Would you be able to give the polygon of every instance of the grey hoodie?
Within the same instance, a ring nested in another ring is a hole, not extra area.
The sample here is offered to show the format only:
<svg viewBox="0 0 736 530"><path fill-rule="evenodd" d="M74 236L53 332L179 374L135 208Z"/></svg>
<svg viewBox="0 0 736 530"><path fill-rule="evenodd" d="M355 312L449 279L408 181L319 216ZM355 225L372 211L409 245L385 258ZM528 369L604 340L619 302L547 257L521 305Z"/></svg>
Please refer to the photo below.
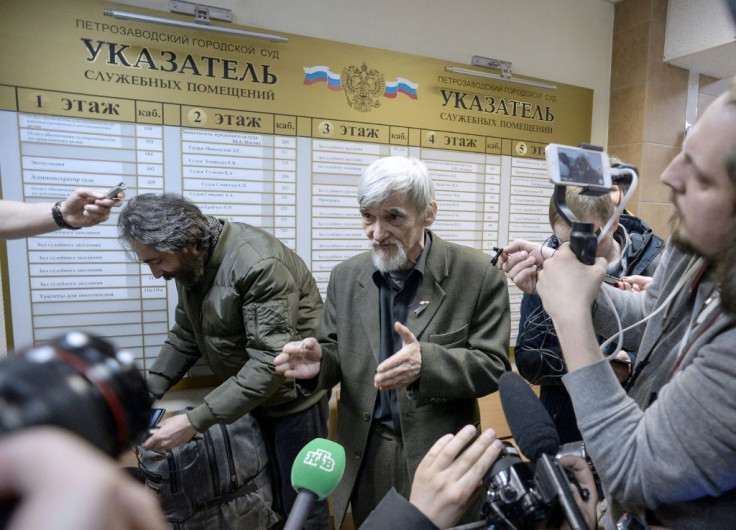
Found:
<svg viewBox="0 0 736 530"><path fill-rule="evenodd" d="M736 521L736 320L721 311L717 298L693 318L693 308L707 300L713 289L712 271L706 270L695 288L692 275L682 288L676 287L693 256L668 246L651 284L642 292L623 291L603 286L613 300L624 328L664 305L669 294L679 291L668 305L645 324L625 333L625 348L639 351L637 367L640 371L627 395L605 360L565 375L563 381L572 398L579 427L606 491L614 522L625 511L650 511L667 528L700 529L734 528ZM617 331L615 318L603 296L599 294L594 319L596 331L605 337Z"/></svg>

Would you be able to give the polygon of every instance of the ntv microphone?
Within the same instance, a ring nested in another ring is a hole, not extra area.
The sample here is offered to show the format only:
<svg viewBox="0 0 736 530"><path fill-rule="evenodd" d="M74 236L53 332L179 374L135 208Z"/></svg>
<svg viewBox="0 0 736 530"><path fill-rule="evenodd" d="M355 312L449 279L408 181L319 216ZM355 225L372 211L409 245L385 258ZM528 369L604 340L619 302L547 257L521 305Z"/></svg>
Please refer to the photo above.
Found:
<svg viewBox="0 0 736 530"><path fill-rule="evenodd" d="M573 530L589 530L570 488L570 482L555 456L559 448L559 437L553 422L546 410L524 379L512 372L505 372L499 380L499 392L503 410L514 439L525 456L536 463L534 479L538 492L546 504L553 504L555 500L559 503L568 522Z"/></svg>
<svg viewBox="0 0 736 530"><path fill-rule="evenodd" d="M345 452L342 446L329 440L321 438L316 438L303 447L295 459L292 467L291 476L292 487L298 492L296 499L283 530L302 530L307 519L311 512L315 502L324 500L335 490L343 475L345 468Z"/></svg>

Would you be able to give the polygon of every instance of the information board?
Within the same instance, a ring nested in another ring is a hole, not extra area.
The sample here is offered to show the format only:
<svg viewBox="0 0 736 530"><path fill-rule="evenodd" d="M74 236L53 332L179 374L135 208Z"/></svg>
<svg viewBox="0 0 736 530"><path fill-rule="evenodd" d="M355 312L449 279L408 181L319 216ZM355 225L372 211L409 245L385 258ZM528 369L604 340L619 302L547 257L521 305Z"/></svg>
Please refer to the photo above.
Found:
<svg viewBox="0 0 736 530"><path fill-rule="evenodd" d="M589 139L592 91L560 84L556 89L520 89L498 82L482 82L445 73L443 61L294 36L284 45L246 42L159 29L102 18L102 2L78 0L46 15L70 45L53 47L43 36L0 65L0 166L3 199L30 201L56 201L80 186L106 188L125 181L128 197L141 193L179 192L193 201L207 214L263 227L300 254L312 271L324 295L332 267L368 247L357 209L356 188L361 170L379 157L395 154L420 158L428 167L435 182L439 212L433 228L442 238L488 252L516 237L543 241L550 233L547 212L551 190L542 153L547 142L578 143ZM144 372L156 355L171 323L177 296L173 285L154 279L147 268L131 260L117 243L116 212L106 224L77 231L62 230L46 235L7 243L10 299L3 302L12 315L13 342L24 346L74 328L101 335L134 353ZM21 7L0 6L0 27L16 35L36 3L30 0ZM354 86L362 80L383 80L379 91L361 100ZM521 294L510 284L515 336ZM13 69L21 60L39 70L35 73ZM167 73L158 58L177 64L179 69ZM219 74L213 65L231 61ZM199 366L191 374L207 372Z"/></svg>

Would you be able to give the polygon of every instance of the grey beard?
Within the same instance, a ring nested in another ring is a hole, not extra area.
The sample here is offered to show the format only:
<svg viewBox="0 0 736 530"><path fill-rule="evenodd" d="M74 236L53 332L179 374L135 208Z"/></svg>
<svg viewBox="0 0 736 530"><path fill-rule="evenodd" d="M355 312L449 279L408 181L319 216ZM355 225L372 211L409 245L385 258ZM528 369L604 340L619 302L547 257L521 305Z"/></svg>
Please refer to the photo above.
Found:
<svg viewBox="0 0 736 530"><path fill-rule="evenodd" d="M373 264L380 272L389 272L399 270L403 268L408 260L405 250L400 244L394 244L397 250L392 258L386 259L379 255L374 246L371 250Z"/></svg>

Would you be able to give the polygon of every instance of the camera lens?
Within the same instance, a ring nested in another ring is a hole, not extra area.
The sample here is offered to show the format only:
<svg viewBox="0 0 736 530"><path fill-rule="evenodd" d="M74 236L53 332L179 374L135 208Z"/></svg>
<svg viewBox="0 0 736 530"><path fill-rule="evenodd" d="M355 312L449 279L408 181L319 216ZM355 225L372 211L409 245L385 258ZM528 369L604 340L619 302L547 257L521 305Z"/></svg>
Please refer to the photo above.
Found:
<svg viewBox="0 0 736 530"><path fill-rule="evenodd" d="M152 400L142 376L136 367L130 354L119 352L106 340L80 332L70 332L47 343L10 356L0 363L0 434L35 425L55 425L76 433L111 456L116 456L131 445L143 441L146 435L151 412Z"/></svg>

